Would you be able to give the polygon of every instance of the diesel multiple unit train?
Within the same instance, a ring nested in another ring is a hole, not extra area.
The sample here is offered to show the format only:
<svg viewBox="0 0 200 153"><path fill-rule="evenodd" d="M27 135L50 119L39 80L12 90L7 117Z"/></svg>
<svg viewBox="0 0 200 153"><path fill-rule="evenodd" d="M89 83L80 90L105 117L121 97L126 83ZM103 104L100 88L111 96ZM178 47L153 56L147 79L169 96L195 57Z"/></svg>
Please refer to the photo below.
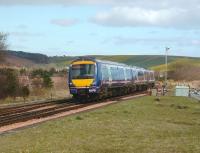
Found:
<svg viewBox="0 0 200 153"><path fill-rule="evenodd" d="M72 62L69 69L69 78L68 82L69 84L70 94L72 94L74 98L81 99L85 98L92 99L99 99L131 93L136 91L140 91L145 90L154 86L155 80L153 71L147 70L142 68L130 66L124 64L113 62L108 61L98 60L94 58L86 57L80 57L73 61Z"/></svg>

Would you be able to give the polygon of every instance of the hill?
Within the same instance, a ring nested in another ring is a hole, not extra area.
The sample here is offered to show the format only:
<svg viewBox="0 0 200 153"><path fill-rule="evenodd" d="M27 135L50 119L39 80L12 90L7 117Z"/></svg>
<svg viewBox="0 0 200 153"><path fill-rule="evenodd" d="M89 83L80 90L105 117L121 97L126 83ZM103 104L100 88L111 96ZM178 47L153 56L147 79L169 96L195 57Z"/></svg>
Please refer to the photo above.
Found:
<svg viewBox="0 0 200 153"><path fill-rule="evenodd" d="M20 67L34 67L41 66L43 64L48 64L49 62L49 57L47 55L36 53L31 53L20 51L14 51L8 50L6 51L0 51L4 58L3 61L0 61L0 65L8 66L13 67L11 66Z"/></svg>
<svg viewBox="0 0 200 153"><path fill-rule="evenodd" d="M190 59L187 58L183 59L178 59L169 63L168 66L168 77L174 80L184 80L189 81L196 80L200 80L200 59ZM155 71L164 72L165 70L165 66L163 63L162 65L154 66L150 68L154 70Z"/></svg>
<svg viewBox="0 0 200 153"><path fill-rule="evenodd" d="M99 55L92 55L92 57L94 57L98 59L111 61L123 63L130 65L132 65L146 68L150 68L152 67L161 65L165 63L165 56L161 55L109 55L105 56ZM64 56L62 57L57 56L55 57L50 57L50 60L48 60L52 63L56 63L58 66L67 65L74 59L77 57ZM181 59L188 60L195 60L200 61L200 58L189 57L173 56L169 56L168 58L168 62L170 63Z"/></svg>
<svg viewBox="0 0 200 153"><path fill-rule="evenodd" d="M10 50L6 51L6 58L5 62L2 63L5 65L15 66L22 67L22 66L29 67L36 67L40 66L49 67L64 67L68 66L73 59L77 58L78 57L70 56L56 56L50 57L46 55L37 53L31 53L19 51L13 51ZM165 56L161 55L105 55L107 56L99 55L90 55L90 56L98 59L111 61L123 63L130 65L132 65L147 68L151 68L155 70L160 70L164 68L165 58ZM190 57L173 56L169 56L168 59L168 63L172 63L183 60L186 64L191 63L191 62L195 64L200 63L200 58ZM185 62L187 61L189 61L189 62Z"/></svg>

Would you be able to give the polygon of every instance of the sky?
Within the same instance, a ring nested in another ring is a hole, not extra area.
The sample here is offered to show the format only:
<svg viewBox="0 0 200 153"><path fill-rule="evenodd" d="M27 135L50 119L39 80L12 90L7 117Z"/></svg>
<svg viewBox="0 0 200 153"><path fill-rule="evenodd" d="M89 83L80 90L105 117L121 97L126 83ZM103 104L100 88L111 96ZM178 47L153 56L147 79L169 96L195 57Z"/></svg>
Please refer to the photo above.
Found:
<svg viewBox="0 0 200 153"><path fill-rule="evenodd" d="M21 51L42 53L51 56L62 56L98 55L164 55L166 46L170 48L169 55L185 56L200 57L200 0L141 0L0 0L0 32L8 33L8 38L7 42L10 50L16 50Z"/></svg>

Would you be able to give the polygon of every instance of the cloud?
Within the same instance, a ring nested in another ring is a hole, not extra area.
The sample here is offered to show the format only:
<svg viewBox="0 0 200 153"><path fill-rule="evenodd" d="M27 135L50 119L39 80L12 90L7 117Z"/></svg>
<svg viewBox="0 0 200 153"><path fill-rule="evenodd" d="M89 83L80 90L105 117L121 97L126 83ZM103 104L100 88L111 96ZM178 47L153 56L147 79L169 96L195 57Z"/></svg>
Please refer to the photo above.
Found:
<svg viewBox="0 0 200 153"><path fill-rule="evenodd" d="M200 28L200 12L199 14L200 9L195 9L191 10L180 8L159 9L149 9L130 7L115 7L110 10L105 12L103 12L97 13L96 16L91 19L91 21L97 24L105 26L122 27L134 27L143 26L166 27L177 28L175 27L190 28Z"/></svg>
<svg viewBox="0 0 200 153"><path fill-rule="evenodd" d="M200 46L200 40L196 39L195 39L191 41L192 46L193 45Z"/></svg>
<svg viewBox="0 0 200 153"><path fill-rule="evenodd" d="M71 40L70 40L65 43L68 45L75 43L75 41Z"/></svg>
<svg viewBox="0 0 200 153"><path fill-rule="evenodd" d="M19 29L27 29L29 27L27 25L21 24L19 25L17 25L16 28Z"/></svg>
<svg viewBox="0 0 200 153"><path fill-rule="evenodd" d="M196 46L200 46L200 39L188 38L179 37L175 37L157 38L150 38L152 37L145 38L127 37L116 36L109 40L107 40L107 42L109 41L115 44L116 45L124 46L129 45L138 45L136 44L143 45L150 45L163 46L167 45L183 47L183 46L186 47L191 46L195 47Z"/></svg>
<svg viewBox="0 0 200 153"><path fill-rule="evenodd" d="M11 36L20 37L42 37L46 35L43 33L38 33L24 32L26 31L21 32L15 31L17 32L9 32L10 37Z"/></svg>
<svg viewBox="0 0 200 153"><path fill-rule="evenodd" d="M109 4L114 3L112 2L116 0L101 0L103 1L97 0L33 0L35 1L28 0L1 0L0 3L0 5L8 5L6 6L13 5L84 5L88 4L86 5L101 4Z"/></svg>
<svg viewBox="0 0 200 153"><path fill-rule="evenodd" d="M139 38L131 37L127 37L115 36L117 37L113 37L112 42L113 40L114 44L119 45L123 45L138 44L138 43L145 44L160 43L168 43L177 42L175 41L180 39L178 38Z"/></svg>
<svg viewBox="0 0 200 153"><path fill-rule="evenodd" d="M190 7L192 8L200 5L199 2L199 0L189 0L191 1L185 0L162 0L158 1L152 0L1 0L0 3L0 5L104 5L123 6L132 6L144 8L160 8L175 7L179 7L181 8L186 7L186 8Z"/></svg>
<svg viewBox="0 0 200 153"><path fill-rule="evenodd" d="M25 5L29 5L34 6L32 5L47 6L51 5L74 6L88 5L92 6L94 5L98 6L110 6L101 8L109 8L110 10L105 11L101 11L92 18L92 22L100 25L109 26L123 27L127 26L131 27L142 26L172 27L193 28L199 28L200 24L200 5L199 0L161 0L157 1L153 0L0 0L0 6ZM51 22L61 26L68 26L73 24L77 21L71 20L56 19Z"/></svg>
<svg viewBox="0 0 200 153"><path fill-rule="evenodd" d="M64 27L66 27L74 25L78 23L78 20L74 19L54 19L50 21L50 23L56 25Z"/></svg>

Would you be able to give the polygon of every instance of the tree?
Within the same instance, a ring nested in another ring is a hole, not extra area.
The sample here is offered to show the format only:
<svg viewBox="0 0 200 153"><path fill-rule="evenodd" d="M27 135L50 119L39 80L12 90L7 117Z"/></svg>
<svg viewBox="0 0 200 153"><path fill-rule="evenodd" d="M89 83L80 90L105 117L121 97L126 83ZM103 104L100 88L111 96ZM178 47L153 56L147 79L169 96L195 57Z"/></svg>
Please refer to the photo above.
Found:
<svg viewBox="0 0 200 153"><path fill-rule="evenodd" d="M29 88L27 87L29 86L23 86L21 89L21 97L22 95L25 103L26 98L29 96L30 92Z"/></svg>
<svg viewBox="0 0 200 153"><path fill-rule="evenodd" d="M19 82L18 77L15 71L13 70L9 70L8 68L7 79L7 91L8 95L14 98L15 99L18 94L19 90Z"/></svg>
<svg viewBox="0 0 200 153"><path fill-rule="evenodd" d="M21 68L19 72L20 72L20 75L27 75L27 70L25 68Z"/></svg>
<svg viewBox="0 0 200 153"><path fill-rule="evenodd" d="M7 38L7 34L5 34L1 32L0 33L0 50L5 50L7 47L6 42Z"/></svg>
<svg viewBox="0 0 200 153"><path fill-rule="evenodd" d="M6 91L7 86L6 81L7 83L7 78L5 74L2 73L2 70L0 70L0 99L3 99L7 97L8 95L8 93Z"/></svg>
<svg viewBox="0 0 200 153"><path fill-rule="evenodd" d="M52 75L56 73L56 69L52 67L49 71L50 74Z"/></svg>
<svg viewBox="0 0 200 153"><path fill-rule="evenodd" d="M43 86L46 88L52 88L53 86L53 82L49 74L45 74L41 77L43 77Z"/></svg>
<svg viewBox="0 0 200 153"><path fill-rule="evenodd" d="M0 61L1 63L4 59L5 55L5 51L7 48L6 39L7 41L7 34L5 34L1 32L0 33Z"/></svg>
<svg viewBox="0 0 200 153"><path fill-rule="evenodd" d="M51 76L54 74L51 72L49 72L45 70L41 69L36 69L32 71L31 76L34 78L40 78L38 77L42 78L43 81L42 86L46 88L52 88L53 86L53 82L51 78Z"/></svg>
<svg viewBox="0 0 200 153"><path fill-rule="evenodd" d="M13 97L15 100L15 98L19 93L19 82L18 78L17 73L15 70L11 69L3 68L5 69L0 69L0 98L5 98L9 96Z"/></svg>

